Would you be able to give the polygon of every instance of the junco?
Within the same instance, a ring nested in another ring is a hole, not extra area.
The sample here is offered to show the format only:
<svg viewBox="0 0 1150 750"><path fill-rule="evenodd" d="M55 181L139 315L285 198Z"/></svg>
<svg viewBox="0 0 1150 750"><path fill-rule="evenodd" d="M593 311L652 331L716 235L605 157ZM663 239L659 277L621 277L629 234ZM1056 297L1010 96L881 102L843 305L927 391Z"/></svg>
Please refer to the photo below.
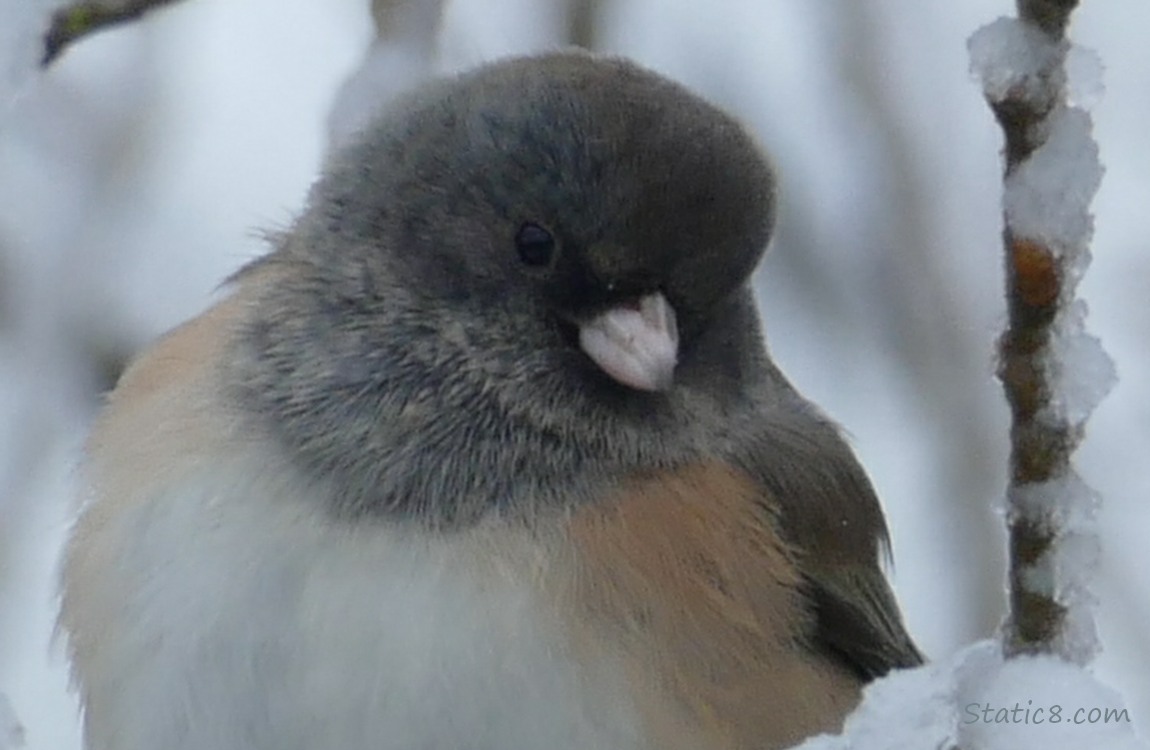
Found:
<svg viewBox="0 0 1150 750"><path fill-rule="evenodd" d="M90 750L694 750L779 748L839 726L870 678L920 661L878 564L887 533L872 487L835 426L793 389L765 352L748 279L772 232L776 181L757 145L736 121L681 87L632 63L571 52L503 61L428 86L400 102L329 163L302 215L269 254L237 273L225 301L170 333L128 368L91 436L85 475L91 495L66 552L62 616L84 705L85 732Z"/></svg>

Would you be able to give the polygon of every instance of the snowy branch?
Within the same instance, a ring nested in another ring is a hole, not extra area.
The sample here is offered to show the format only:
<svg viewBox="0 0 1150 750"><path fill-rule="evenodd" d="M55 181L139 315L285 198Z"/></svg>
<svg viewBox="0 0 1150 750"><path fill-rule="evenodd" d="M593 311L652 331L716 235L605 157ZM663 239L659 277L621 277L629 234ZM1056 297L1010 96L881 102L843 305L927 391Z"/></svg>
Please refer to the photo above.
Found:
<svg viewBox="0 0 1150 750"><path fill-rule="evenodd" d="M1012 413L1010 479L1008 502L1010 612L1004 637L1007 654L1055 653L1073 661L1088 662L1096 650L1089 587L1098 544L1092 528L1096 496L1071 470L1071 455L1082 438L1086 417L1113 383L1113 366L1094 338L1083 333L1084 305L1074 297L1076 285L1089 261L1088 245L1093 229L1089 206L1102 174L1088 112L1068 103L1065 30L1076 0L1018 0L1019 19L1000 19L979 31L969 40L974 68L982 78L985 95L1005 135L1004 209L1008 326L1000 340L999 375Z"/></svg>
<svg viewBox="0 0 1150 750"><path fill-rule="evenodd" d="M177 0L81 0L69 4L54 13L44 41L44 52L41 65L48 66L71 44L86 36L109 26L135 20L151 10L170 4Z"/></svg>

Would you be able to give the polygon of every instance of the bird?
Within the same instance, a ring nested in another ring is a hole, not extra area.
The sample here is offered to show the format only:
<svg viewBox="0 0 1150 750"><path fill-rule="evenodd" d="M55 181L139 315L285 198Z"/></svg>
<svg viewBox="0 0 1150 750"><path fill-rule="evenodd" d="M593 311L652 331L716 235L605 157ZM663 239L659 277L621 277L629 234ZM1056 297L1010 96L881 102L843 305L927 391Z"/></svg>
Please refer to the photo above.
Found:
<svg viewBox="0 0 1150 750"><path fill-rule="evenodd" d="M61 622L81 703L88 750L527 750L737 750L787 747L813 734L839 731L868 681L922 661L884 574L890 539L874 488L836 424L797 391L769 356L750 282L772 236L777 204L777 172L750 129L685 86L625 58L568 50L498 60L423 85L399 99L326 161L297 218L269 238L269 250L233 275L216 305L161 337L127 367L92 428L81 470L86 496L63 555Z"/></svg>

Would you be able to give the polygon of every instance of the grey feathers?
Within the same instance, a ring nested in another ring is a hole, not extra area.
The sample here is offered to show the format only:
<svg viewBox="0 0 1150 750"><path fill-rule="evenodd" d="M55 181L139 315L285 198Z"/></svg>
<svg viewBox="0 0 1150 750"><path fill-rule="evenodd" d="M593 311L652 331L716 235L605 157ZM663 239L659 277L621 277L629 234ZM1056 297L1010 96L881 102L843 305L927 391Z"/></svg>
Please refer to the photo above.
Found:
<svg viewBox="0 0 1150 750"><path fill-rule="evenodd" d="M253 270L289 269L264 292L240 340L234 366L237 399L319 474L354 479L334 494L349 508L473 519L486 506L513 506L525 486L535 495L577 495L583 464L604 475L685 461L707 440L690 421L691 400L738 401L743 379L755 373L739 363L763 356L753 316L741 316L747 330L710 332L731 305L745 306L748 276L765 248L773 218L773 177L763 156L740 125L685 89L629 63L572 53L504 62L435 85L410 97L337 157L313 191L309 208L271 256ZM635 393L607 379L574 344L573 326L606 306L655 289L664 293L677 310L684 341L678 392L670 397ZM555 235L559 257L545 270L526 268L515 254L514 237L525 222L537 223ZM737 346L709 354L695 341L705 335L737 338ZM499 465L518 467L501 477Z"/></svg>
<svg viewBox="0 0 1150 750"><path fill-rule="evenodd" d="M230 366L236 404L322 486L335 514L412 519L438 527L468 525L490 513L520 518L588 503L635 474L717 459L739 467L759 484L785 539L794 545L813 619L810 646L866 677L921 660L902 626L877 561L887 533L872 487L837 429L792 388L765 353L748 280L769 239L774 213L774 180L770 166L746 131L728 116L679 86L630 63L572 53L499 62L415 92L333 159L296 226L250 274L270 274L237 341ZM659 394L631 390L605 376L576 345L575 327L609 305L625 305L653 291L664 295L678 315L681 345L672 388ZM556 255L528 268L515 253L515 238L527 223L554 240Z"/></svg>

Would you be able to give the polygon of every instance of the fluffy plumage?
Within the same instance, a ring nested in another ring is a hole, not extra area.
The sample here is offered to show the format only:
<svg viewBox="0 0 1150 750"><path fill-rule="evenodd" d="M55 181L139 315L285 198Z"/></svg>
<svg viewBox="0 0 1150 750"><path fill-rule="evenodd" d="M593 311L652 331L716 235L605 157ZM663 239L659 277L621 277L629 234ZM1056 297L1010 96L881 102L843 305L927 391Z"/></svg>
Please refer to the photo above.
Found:
<svg viewBox="0 0 1150 750"><path fill-rule="evenodd" d="M887 533L872 488L836 428L792 388L766 355L748 283L774 221L774 177L758 147L737 122L681 87L624 61L569 53L501 62L430 86L402 101L329 164L300 219L269 254L236 275L229 299L166 337L128 369L94 431L86 474L94 499L78 522L66 563L62 622L70 637L91 749L495 748L775 748L839 726L866 679L919 661L878 564Z"/></svg>

